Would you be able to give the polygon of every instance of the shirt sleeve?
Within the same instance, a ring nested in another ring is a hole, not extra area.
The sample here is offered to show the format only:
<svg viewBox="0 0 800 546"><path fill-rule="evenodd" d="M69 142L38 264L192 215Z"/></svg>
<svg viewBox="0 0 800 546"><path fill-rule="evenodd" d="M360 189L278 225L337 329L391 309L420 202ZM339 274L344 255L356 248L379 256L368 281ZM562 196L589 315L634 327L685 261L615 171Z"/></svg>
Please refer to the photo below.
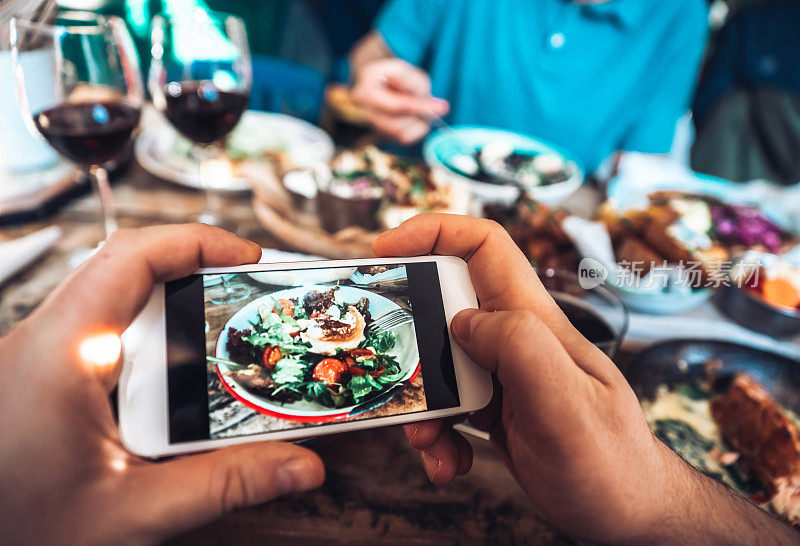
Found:
<svg viewBox="0 0 800 546"><path fill-rule="evenodd" d="M380 13L376 21L375 30L379 33L390 50L398 57L412 64L419 65L423 62L430 47L433 39L438 21L446 5L446 0L390 0Z"/></svg>
<svg viewBox="0 0 800 546"><path fill-rule="evenodd" d="M709 32L706 0L690 0L680 9L678 14L668 26L663 38L663 45L658 49L657 58L648 73L643 76L643 80L651 84L650 91L642 102L642 109L636 123L623 141L621 150L659 154L670 152L677 122L689 110L698 75L699 69Z"/></svg>

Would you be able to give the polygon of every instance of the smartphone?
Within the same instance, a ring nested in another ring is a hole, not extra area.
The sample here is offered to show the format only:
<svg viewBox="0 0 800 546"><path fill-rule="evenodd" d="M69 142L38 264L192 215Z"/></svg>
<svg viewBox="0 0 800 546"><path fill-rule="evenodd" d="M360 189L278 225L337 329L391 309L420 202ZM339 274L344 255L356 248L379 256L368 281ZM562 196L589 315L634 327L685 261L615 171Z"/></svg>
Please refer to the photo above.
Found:
<svg viewBox="0 0 800 546"><path fill-rule="evenodd" d="M202 269L187 277L156 286L149 302L123 336L125 361L118 391L118 414L122 441L131 452L147 457L159 457L263 440L288 440L471 413L487 405L493 392L490 375L474 364L451 338L449 324L456 312L479 305L464 261L456 257L427 256L423 257L279 263Z"/></svg>

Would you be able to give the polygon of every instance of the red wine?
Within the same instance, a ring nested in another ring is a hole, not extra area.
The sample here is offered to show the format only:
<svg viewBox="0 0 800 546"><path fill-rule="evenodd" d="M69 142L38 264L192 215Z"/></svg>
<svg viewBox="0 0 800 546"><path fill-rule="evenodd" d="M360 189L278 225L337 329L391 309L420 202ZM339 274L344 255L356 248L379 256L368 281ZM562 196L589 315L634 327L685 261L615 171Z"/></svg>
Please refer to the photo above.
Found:
<svg viewBox="0 0 800 546"><path fill-rule="evenodd" d="M140 110L120 101L101 101L80 103L63 103L34 115L34 120L36 127L54 149L71 160L83 165L99 165L115 158L127 145L140 117Z"/></svg>
<svg viewBox="0 0 800 546"><path fill-rule="evenodd" d="M204 82L173 82L165 88L166 108L165 115L178 131L191 140L198 143L209 144L217 141L229 133L238 122L247 107L248 95L240 92L230 92L218 90L213 84Z"/></svg>

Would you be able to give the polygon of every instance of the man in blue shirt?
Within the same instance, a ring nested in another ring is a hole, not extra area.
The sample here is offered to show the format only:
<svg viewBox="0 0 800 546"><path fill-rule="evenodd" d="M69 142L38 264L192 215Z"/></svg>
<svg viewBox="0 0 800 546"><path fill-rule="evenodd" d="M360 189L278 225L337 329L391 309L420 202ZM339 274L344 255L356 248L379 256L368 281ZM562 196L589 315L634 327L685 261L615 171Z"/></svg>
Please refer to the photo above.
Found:
<svg viewBox="0 0 800 546"><path fill-rule="evenodd" d="M490 125L532 134L575 152L584 162L589 174L617 151L664 153L669 152L677 120L688 110L708 32L706 0L393 0L382 11L372 32L355 47L350 57L355 99L365 110L368 119L377 130L404 144L416 142L429 131L428 119L443 114L449 122Z"/></svg>

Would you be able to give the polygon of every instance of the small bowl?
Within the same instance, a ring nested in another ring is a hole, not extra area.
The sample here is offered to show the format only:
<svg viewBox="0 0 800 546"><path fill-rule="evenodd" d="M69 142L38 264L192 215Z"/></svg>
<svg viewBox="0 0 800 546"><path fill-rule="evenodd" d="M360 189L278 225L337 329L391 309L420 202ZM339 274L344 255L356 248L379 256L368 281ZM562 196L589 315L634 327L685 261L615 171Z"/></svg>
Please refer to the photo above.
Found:
<svg viewBox="0 0 800 546"><path fill-rule="evenodd" d="M290 198L292 209L296 212L298 223L307 226L313 226L318 224L317 218L318 212L319 190L320 186L325 184L330 177L330 172L324 164L319 166L295 168L288 171L282 176L281 181L283 186Z"/></svg>
<svg viewBox="0 0 800 546"><path fill-rule="evenodd" d="M375 231L379 229L378 214L383 202L383 197L346 198L321 189L318 195L318 212L321 224L326 231L334 233L349 227L357 226L369 231Z"/></svg>

